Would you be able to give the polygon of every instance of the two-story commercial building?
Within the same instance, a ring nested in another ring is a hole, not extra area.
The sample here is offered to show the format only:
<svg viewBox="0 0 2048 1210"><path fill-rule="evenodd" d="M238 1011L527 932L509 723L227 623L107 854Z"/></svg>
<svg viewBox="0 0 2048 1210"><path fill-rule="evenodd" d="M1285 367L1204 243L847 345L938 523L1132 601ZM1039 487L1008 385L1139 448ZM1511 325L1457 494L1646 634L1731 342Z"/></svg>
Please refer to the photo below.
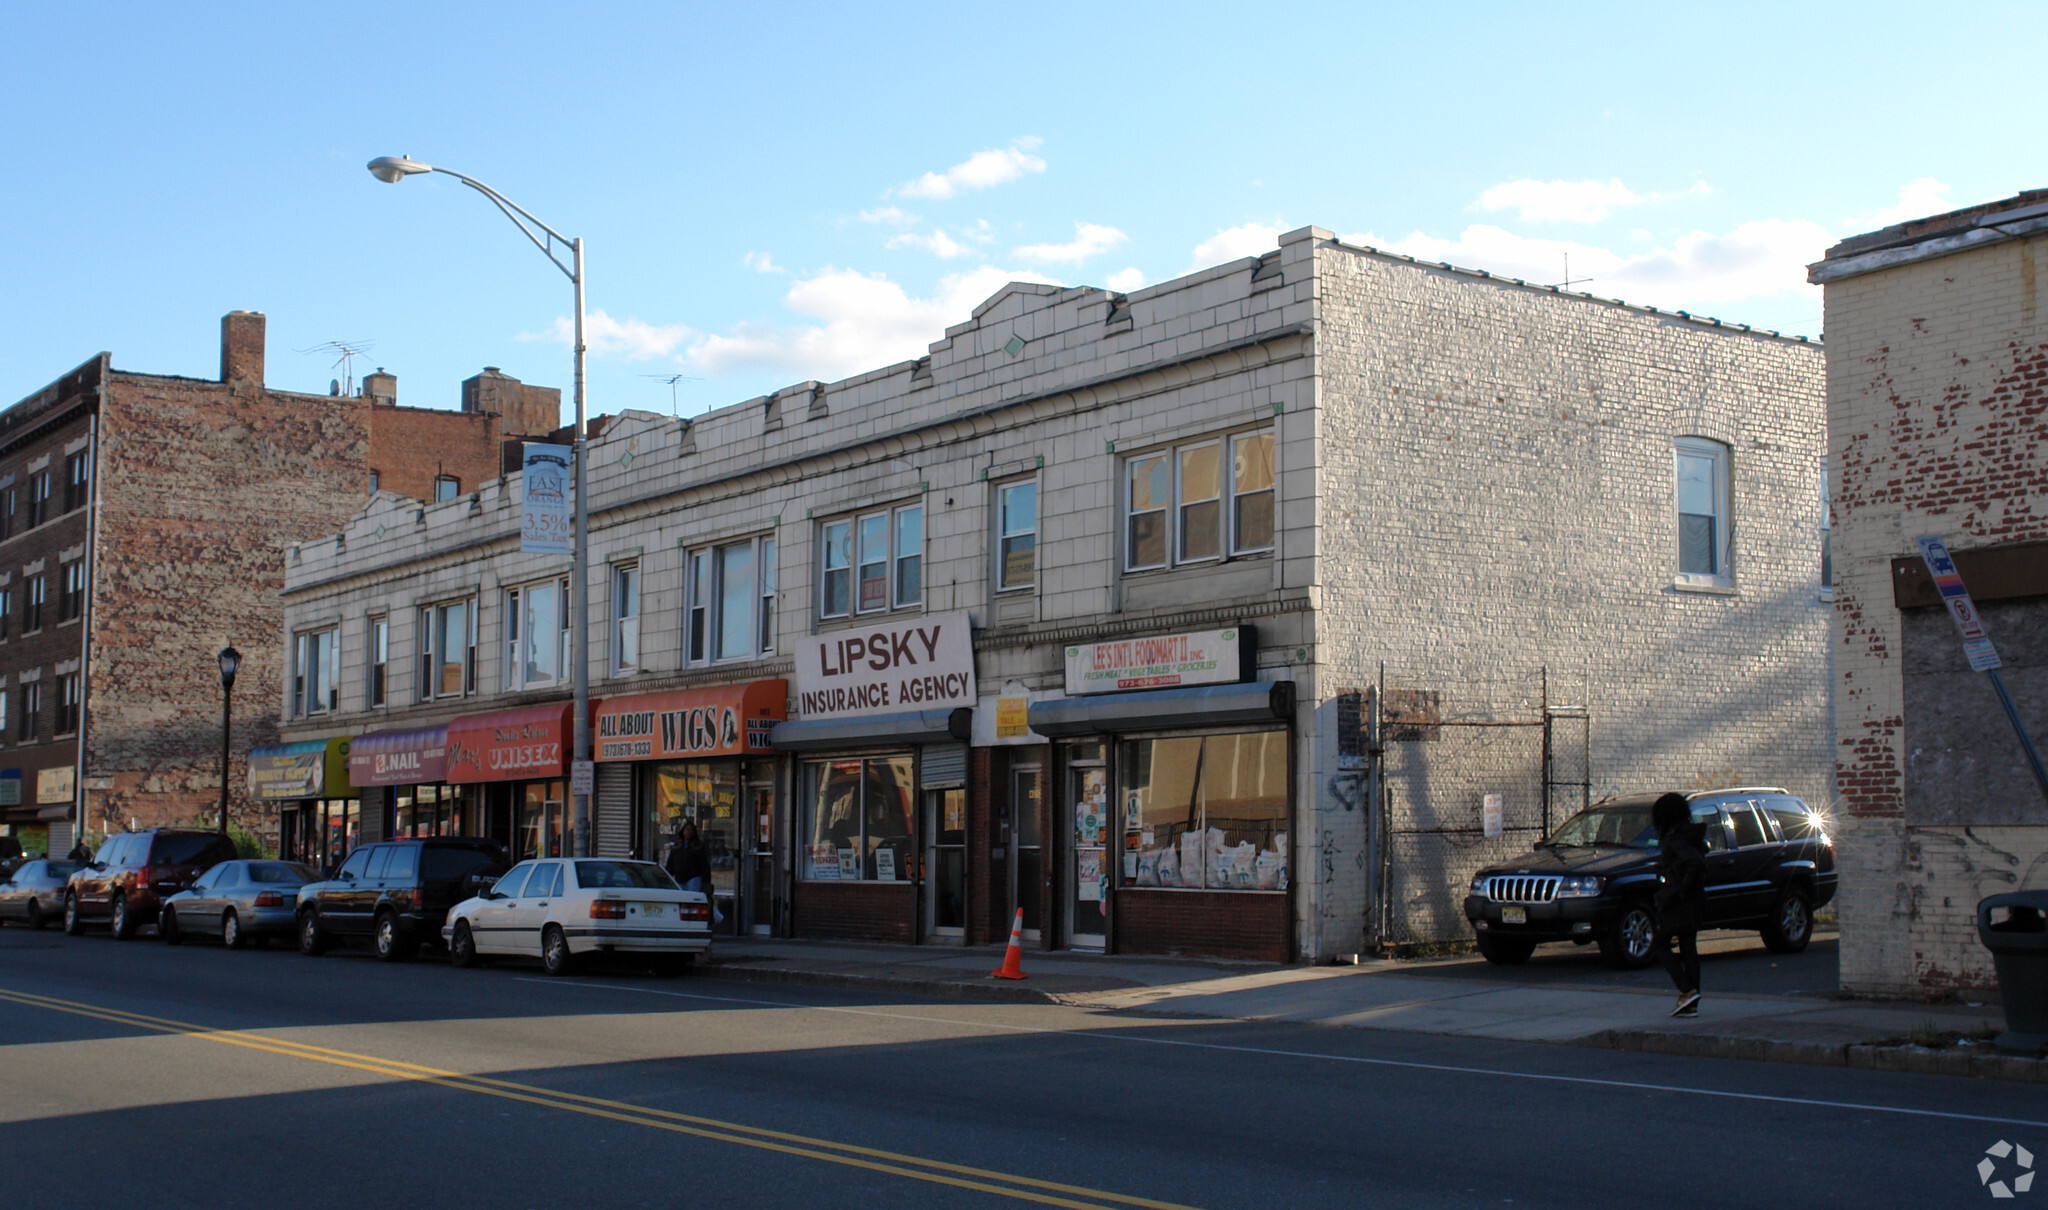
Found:
<svg viewBox="0 0 2048 1210"><path fill-rule="evenodd" d="M802 936L946 942L999 940L1017 908L1040 946L1308 959L1354 954L1370 944L1462 935L1456 897L1476 866L1519 848L1601 790L1767 780L1825 800L1832 778L1821 576L1822 353L1815 343L1352 247L1307 227L1265 254L1129 293L1011 284L917 359L832 383L807 382L686 421L629 410L589 441L590 566L519 551L520 475L441 504L380 493L336 535L289 552L282 640L295 660L280 720L285 739L348 757L353 798L277 795L300 854L323 858L391 832L494 835L520 856L569 852L570 577L587 581L596 767L592 850L659 858L684 819L706 832L727 927Z"/></svg>

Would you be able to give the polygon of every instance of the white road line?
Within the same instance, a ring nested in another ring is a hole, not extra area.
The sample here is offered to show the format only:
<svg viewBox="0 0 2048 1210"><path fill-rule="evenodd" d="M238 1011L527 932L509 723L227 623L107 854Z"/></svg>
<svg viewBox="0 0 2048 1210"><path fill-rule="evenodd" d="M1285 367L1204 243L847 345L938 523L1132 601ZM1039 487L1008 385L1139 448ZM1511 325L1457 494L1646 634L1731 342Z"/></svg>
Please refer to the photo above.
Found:
<svg viewBox="0 0 2048 1210"><path fill-rule="evenodd" d="M842 1006L818 1005L613 984L515 976L516 980L560 987L596 988L702 1001L825 1012L1022 1033L1055 1035L1143 1044L1436 1072L1756 1101L1797 1106L1901 1115L1993 1124L2048 1128L2048 1120L2032 1120L1873 1104L1597 1078L1289 1050L1152 1037L1100 1030L1081 1030L1011 1025Z"/></svg>

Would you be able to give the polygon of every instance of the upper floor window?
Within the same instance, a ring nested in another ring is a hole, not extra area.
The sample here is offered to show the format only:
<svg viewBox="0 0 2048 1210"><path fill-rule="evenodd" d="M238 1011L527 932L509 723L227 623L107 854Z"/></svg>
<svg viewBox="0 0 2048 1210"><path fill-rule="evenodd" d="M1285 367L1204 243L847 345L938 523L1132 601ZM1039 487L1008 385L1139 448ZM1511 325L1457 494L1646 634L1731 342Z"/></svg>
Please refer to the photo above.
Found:
<svg viewBox="0 0 2048 1210"><path fill-rule="evenodd" d="M1154 569L1270 550L1273 544L1275 474L1273 432L1266 430L1151 452L1126 459L1123 479L1126 522L1125 570L1131 571Z"/></svg>
<svg viewBox="0 0 2048 1210"><path fill-rule="evenodd" d="M773 651L775 638L773 618L776 542L772 537L763 537L692 551L686 561L686 659L690 662L756 657Z"/></svg>
<svg viewBox="0 0 2048 1210"><path fill-rule="evenodd" d="M76 734L80 725L81 697L80 675L75 672L61 675L58 679L59 690L56 723L54 734L60 736Z"/></svg>
<svg viewBox="0 0 2048 1210"><path fill-rule="evenodd" d="M569 656L571 626L569 580L563 578L510 589L507 594L506 629L509 688L523 688L555 684L571 672Z"/></svg>
<svg viewBox="0 0 2048 1210"><path fill-rule="evenodd" d="M998 591L1030 587L1035 583L1035 546L1037 526L1037 484L1034 479L1000 485L997 490L998 531L997 584Z"/></svg>
<svg viewBox="0 0 2048 1210"><path fill-rule="evenodd" d="M367 699L369 707L380 707L386 705L387 697L389 647L389 616L376 616L369 619L367 651L369 664L368 670Z"/></svg>
<svg viewBox="0 0 2048 1210"><path fill-rule="evenodd" d="M922 504L829 521L821 528L821 617L842 617L922 604Z"/></svg>
<svg viewBox="0 0 2048 1210"><path fill-rule="evenodd" d="M1719 580L1728 578L1729 494L1729 448L1717 441L1688 437L1678 439L1675 446L1676 504L1678 539L1678 571L1683 576Z"/></svg>
<svg viewBox="0 0 2048 1210"><path fill-rule="evenodd" d="M439 698L459 697L475 692L476 652L476 601L474 597L425 607L420 610L419 677L419 699L423 701Z"/></svg>
<svg viewBox="0 0 2048 1210"><path fill-rule="evenodd" d="M379 471L372 469L369 473L369 490L373 494L380 490L380 483L381 477Z"/></svg>
<svg viewBox="0 0 2048 1210"><path fill-rule="evenodd" d="M14 598L14 591L12 587L0 587L0 642L8 638L11 626Z"/></svg>
<svg viewBox="0 0 2048 1210"><path fill-rule="evenodd" d="M330 712L338 706L336 671L338 630L331 627L322 630L298 633L295 637L293 652L293 682L292 715L299 716Z"/></svg>
<svg viewBox="0 0 2048 1210"><path fill-rule="evenodd" d="M16 487L10 486L0 490L0 541L12 536L14 530L19 492Z"/></svg>
<svg viewBox="0 0 2048 1210"><path fill-rule="evenodd" d="M85 594L84 566L83 559L63 563L60 598L60 621L72 621L81 616Z"/></svg>
<svg viewBox="0 0 2048 1210"><path fill-rule="evenodd" d="M1820 582L1823 590L1833 590L1831 541L1832 519L1832 504L1829 492L1830 477L1828 468L1824 462L1820 469L1819 525L1821 532L1821 553Z"/></svg>
<svg viewBox="0 0 2048 1210"><path fill-rule="evenodd" d="M90 483L90 464L86 453L82 451L67 456L65 460L65 479L64 512L69 512L84 506L88 502Z"/></svg>
<svg viewBox="0 0 2048 1210"><path fill-rule="evenodd" d="M637 563L625 563L614 566L612 573L612 665L615 673L637 670L640 664L640 573Z"/></svg>
<svg viewBox="0 0 2048 1210"><path fill-rule="evenodd" d="M27 525L30 529L39 526L49 519L49 503L51 492L51 474L46 468L32 475L29 481L29 504Z"/></svg>
<svg viewBox="0 0 2048 1210"><path fill-rule="evenodd" d="M31 633L42 629L44 608L47 592L47 577L43 573L25 577L23 585L23 634Z"/></svg>
<svg viewBox="0 0 2048 1210"><path fill-rule="evenodd" d="M42 698L40 681L22 683L19 690L20 706L18 725L18 739L22 742L31 742L38 738Z"/></svg>
<svg viewBox="0 0 2048 1210"><path fill-rule="evenodd" d="M460 482L458 477L443 475L436 477L434 485L434 499L438 502L450 501L457 498L460 488Z"/></svg>

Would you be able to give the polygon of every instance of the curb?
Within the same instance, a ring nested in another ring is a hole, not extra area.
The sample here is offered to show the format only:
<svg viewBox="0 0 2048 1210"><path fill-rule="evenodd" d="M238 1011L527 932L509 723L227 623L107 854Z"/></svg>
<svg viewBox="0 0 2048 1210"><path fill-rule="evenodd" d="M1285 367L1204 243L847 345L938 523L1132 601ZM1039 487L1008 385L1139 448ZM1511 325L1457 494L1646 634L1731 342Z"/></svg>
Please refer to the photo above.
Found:
<svg viewBox="0 0 2048 1210"><path fill-rule="evenodd" d="M692 975L753 982L791 984L1012 1003L1047 1004L1062 1003L1057 994L1032 988L937 980L921 980L845 973L808 971L774 967L756 968L712 964L693 967Z"/></svg>
<svg viewBox="0 0 2048 1210"><path fill-rule="evenodd" d="M1638 1052L1946 1075L2048 1084L2048 1059L1991 1053L1981 1054L1913 1046L1842 1045L1711 1034L1665 1032L1650 1030L1606 1030L1577 1040L1576 1045Z"/></svg>

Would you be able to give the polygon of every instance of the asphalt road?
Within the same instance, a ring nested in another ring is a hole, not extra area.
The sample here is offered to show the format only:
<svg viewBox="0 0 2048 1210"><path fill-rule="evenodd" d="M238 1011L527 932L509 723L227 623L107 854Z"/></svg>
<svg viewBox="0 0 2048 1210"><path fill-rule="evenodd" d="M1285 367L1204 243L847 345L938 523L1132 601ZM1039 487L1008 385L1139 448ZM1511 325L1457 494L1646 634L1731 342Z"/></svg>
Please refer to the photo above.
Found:
<svg viewBox="0 0 2048 1210"><path fill-rule="evenodd" d="M429 960L386 966L357 953L322 957L0 929L0 1205L135 1204L162 1207L606 1207L1189 1206L1926 1207L1988 1204L1974 1165L2001 1138L2048 1158L2048 1101L2037 1086L1312 1027L1170 1019L1060 1007L941 1001L719 979L594 972L559 981L513 965L466 972Z"/></svg>

